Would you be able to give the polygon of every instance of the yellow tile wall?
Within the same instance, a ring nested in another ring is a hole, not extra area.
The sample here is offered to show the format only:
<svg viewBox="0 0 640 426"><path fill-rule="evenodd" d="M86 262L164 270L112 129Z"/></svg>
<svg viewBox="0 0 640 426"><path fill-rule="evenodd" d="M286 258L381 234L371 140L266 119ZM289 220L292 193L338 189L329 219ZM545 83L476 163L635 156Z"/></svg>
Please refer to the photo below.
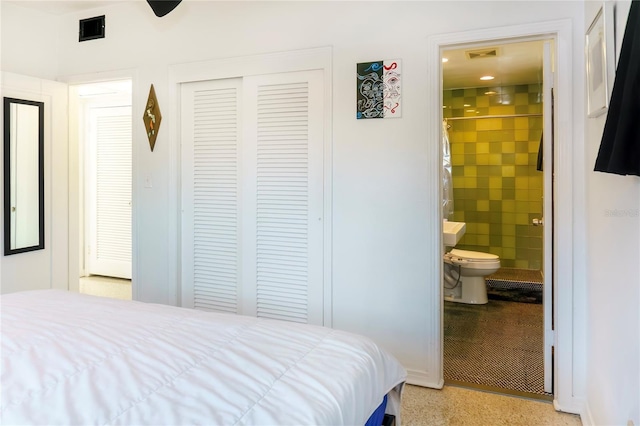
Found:
<svg viewBox="0 0 640 426"><path fill-rule="evenodd" d="M485 87L449 90L444 91L444 118L474 117L506 115L510 117L472 118L457 120L449 120L449 138L451 147L454 203L453 220L467 222L467 232L456 248L493 253L501 257L501 266L528 269L541 269L543 256L542 228L532 225L533 218L542 218L543 198L542 188L543 172L536 170L538 153L543 126L542 115L517 117L521 114L542 114L541 84L531 84L492 88Z"/></svg>

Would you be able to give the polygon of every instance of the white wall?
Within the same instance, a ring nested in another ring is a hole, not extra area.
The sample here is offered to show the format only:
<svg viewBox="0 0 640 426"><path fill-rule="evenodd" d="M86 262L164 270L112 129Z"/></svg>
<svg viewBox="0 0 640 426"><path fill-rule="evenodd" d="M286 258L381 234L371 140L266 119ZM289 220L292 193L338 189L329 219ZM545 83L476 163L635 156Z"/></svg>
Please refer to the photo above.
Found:
<svg viewBox="0 0 640 426"><path fill-rule="evenodd" d="M39 289L53 288L68 289L68 173L67 112L66 108L67 100L66 86L60 83L2 72L2 96L44 102L44 194L45 198L44 217L44 249L1 257L0 293ZM4 241L4 224L0 230L0 241Z"/></svg>
<svg viewBox="0 0 640 426"><path fill-rule="evenodd" d="M42 78L53 80L58 76L57 67L58 63L56 41L56 31L58 19L50 14L41 12L28 8L16 6L5 1L0 1L0 15L2 19L0 27L0 69L24 75L35 76Z"/></svg>
<svg viewBox="0 0 640 426"><path fill-rule="evenodd" d="M587 391L588 407L593 424L609 424L624 425L631 419L637 426L640 422L640 322L638 317L640 292L639 264L640 254L640 214L640 177L622 176L593 171L606 117L605 113L599 117L587 119L586 123L588 208L588 226L587 241L589 264L588 278ZM618 55L630 5L630 1L618 1L616 9ZM585 27L589 26L602 3L588 0L585 4Z"/></svg>
<svg viewBox="0 0 640 426"><path fill-rule="evenodd" d="M426 370L428 346L426 301L429 292L428 272L425 260L428 242L437 237L428 229L425 218L439 208L439 201L427 197L427 188L440 183L428 180L428 167L438 167L438 159L427 157L427 144L440 142L425 140L426 116L439 113L426 104L427 39L430 35L567 18L573 20L573 69L578 72L583 69L584 4L577 2L434 2L184 2L165 18L156 18L144 2L123 2L85 13L62 15L59 20L56 61L31 70L64 79L79 75L94 76L126 69L134 71L134 124L138 115L140 126L134 126L134 276L138 300L177 303L178 255L178 142L171 138L177 118L163 114L177 101L168 87L170 65L180 63L326 46L333 48L333 326L368 335L397 355L408 369ZM389 58L403 59L403 118L395 120L355 120L355 69L356 63ZM153 82L164 118L154 152L150 153L142 125L142 105ZM77 20L105 13L107 38L77 43ZM2 52L3 68L25 70L31 67L17 48ZM579 106L583 97L582 78L573 96ZM573 117L575 130L583 128L582 110ZM153 188L144 188L146 178L152 179ZM13 17L3 12L2 23ZM20 16L15 7L5 10ZM579 385L573 395L581 396Z"/></svg>

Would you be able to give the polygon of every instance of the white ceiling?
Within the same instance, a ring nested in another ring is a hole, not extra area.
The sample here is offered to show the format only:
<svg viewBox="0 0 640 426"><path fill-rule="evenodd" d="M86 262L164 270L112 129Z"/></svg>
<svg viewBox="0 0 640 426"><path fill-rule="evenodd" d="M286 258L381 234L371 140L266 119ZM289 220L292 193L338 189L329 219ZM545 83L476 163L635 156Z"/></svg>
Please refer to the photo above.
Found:
<svg viewBox="0 0 640 426"><path fill-rule="evenodd" d="M543 41L518 42L517 43L491 45L444 51L441 57L449 59L447 63L442 63L443 75L443 89L449 89L471 87L492 87L506 85L538 83L542 80L543 49ZM487 50L496 47L498 55L494 57L484 57L473 59L468 59L467 51ZM479 77L491 75L496 79L489 81L482 81Z"/></svg>

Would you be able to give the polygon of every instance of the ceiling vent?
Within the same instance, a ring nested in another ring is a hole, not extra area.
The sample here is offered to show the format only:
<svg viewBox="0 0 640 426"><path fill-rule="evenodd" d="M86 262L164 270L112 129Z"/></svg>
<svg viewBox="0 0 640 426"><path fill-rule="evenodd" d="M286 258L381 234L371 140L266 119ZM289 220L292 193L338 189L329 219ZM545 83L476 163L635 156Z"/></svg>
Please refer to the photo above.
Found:
<svg viewBox="0 0 640 426"><path fill-rule="evenodd" d="M484 48L486 49L476 50L470 50L465 52L468 59L473 59L486 58L497 57L498 55L498 48Z"/></svg>
<svg viewBox="0 0 640 426"><path fill-rule="evenodd" d="M81 42L94 39L105 38L105 15L100 16L86 19L79 20L79 41Z"/></svg>

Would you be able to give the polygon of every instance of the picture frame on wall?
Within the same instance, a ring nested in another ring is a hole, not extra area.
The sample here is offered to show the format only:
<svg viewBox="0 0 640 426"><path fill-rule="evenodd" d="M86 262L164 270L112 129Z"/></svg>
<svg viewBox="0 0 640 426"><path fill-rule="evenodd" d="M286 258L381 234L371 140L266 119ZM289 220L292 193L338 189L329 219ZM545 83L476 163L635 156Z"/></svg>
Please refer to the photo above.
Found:
<svg viewBox="0 0 640 426"><path fill-rule="evenodd" d="M604 2L586 33L585 51L586 59L587 101L587 111L589 117L596 117L602 114L607 110L612 89L615 70L615 58L614 5L610 2Z"/></svg>

